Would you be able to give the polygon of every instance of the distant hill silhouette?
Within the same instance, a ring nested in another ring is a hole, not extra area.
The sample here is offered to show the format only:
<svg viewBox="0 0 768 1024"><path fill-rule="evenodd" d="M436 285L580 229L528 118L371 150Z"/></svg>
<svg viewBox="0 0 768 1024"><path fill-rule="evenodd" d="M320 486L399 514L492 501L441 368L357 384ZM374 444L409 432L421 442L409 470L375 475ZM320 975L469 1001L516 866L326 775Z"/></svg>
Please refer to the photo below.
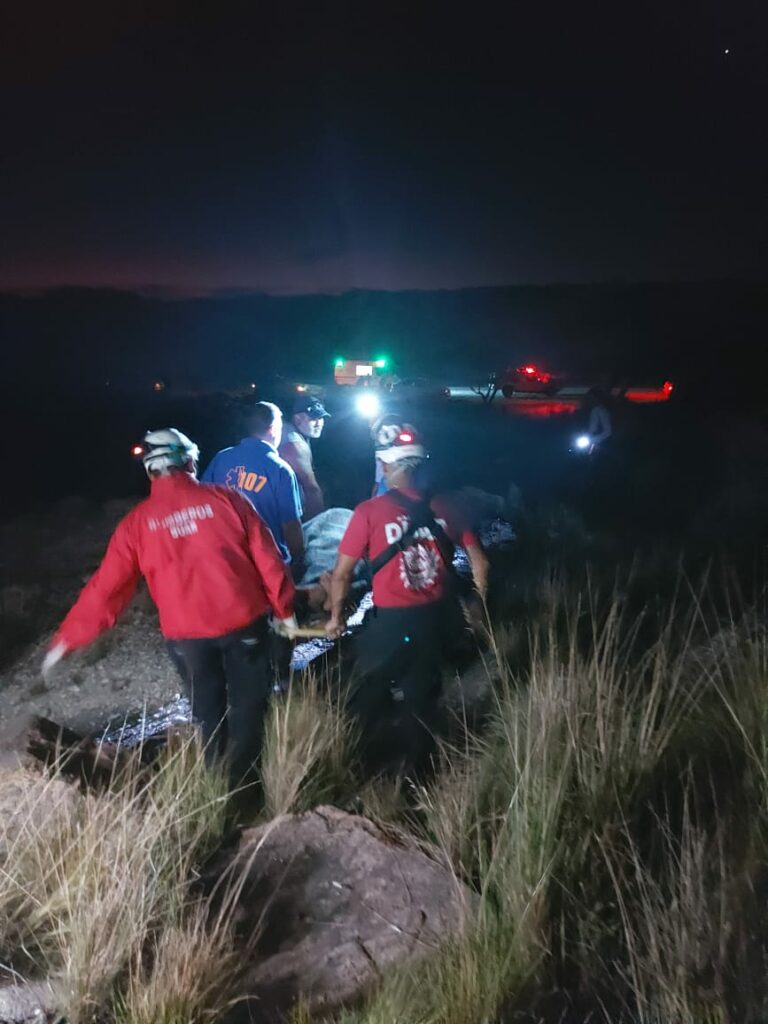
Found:
<svg viewBox="0 0 768 1024"><path fill-rule="evenodd" d="M531 358L556 369L587 370L598 367L621 376L642 375L754 381L768 334L768 282L662 283L528 286L431 292L389 292L355 291L339 295L276 297L261 294L182 298L97 289L64 288L31 295L0 293L0 329L5 357L5 384L29 380L39 390L79 391L105 385L131 390L149 388L154 379L165 379L175 389L213 390L238 387L272 372L329 381L333 357L390 355L401 374L431 374L446 381L481 377L490 370Z"/></svg>

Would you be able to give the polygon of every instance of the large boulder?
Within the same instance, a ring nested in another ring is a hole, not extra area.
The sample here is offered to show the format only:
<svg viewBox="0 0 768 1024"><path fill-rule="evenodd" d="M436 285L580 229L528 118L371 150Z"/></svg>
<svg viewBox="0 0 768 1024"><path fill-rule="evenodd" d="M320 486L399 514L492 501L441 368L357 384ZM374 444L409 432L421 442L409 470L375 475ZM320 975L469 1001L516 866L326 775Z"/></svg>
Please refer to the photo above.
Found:
<svg viewBox="0 0 768 1024"><path fill-rule="evenodd" d="M245 935L260 928L252 963L245 977L246 1002L239 1004L227 1022L269 1024L283 1020L300 998L309 1013L329 1012L343 1004L355 1003L375 985L387 969L433 954L439 945L462 931L475 898L435 853L396 832L385 831L368 820L328 806L309 813L282 816L263 826L243 832L234 866L246 869L247 877L239 910L239 926Z"/></svg>

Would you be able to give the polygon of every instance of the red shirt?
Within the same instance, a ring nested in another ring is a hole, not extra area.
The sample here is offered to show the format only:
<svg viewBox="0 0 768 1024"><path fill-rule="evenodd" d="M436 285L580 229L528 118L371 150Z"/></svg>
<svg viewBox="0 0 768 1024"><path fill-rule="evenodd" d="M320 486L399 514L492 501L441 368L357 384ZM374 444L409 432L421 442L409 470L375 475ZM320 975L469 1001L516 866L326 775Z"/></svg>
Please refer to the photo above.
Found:
<svg viewBox="0 0 768 1024"><path fill-rule="evenodd" d="M416 538L406 550L395 555L373 578L373 596L375 605L382 608L421 605L441 599L445 593L448 569L431 532L426 528L417 532ZM408 528L409 520L407 512L396 500L398 491L394 490L361 503L355 510L339 546L339 552L356 560L365 557L372 561L392 543L400 539ZM446 501L438 497L429 502L435 517L453 543L463 546L478 546L478 540L473 531L459 524ZM412 500L420 497L415 491L403 489L403 493Z"/></svg>
<svg viewBox="0 0 768 1024"><path fill-rule="evenodd" d="M248 501L228 489L199 483L186 473L176 472L152 480L150 496L131 511L117 526L101 564L61 625L52 643L63 642L69 650L82 647L113 626L130 601L140 577L144 576L159 612L161 630L167 639L215 638L246 626L271 608L280 619L293 613L294 589L272 535Z"/></svg>

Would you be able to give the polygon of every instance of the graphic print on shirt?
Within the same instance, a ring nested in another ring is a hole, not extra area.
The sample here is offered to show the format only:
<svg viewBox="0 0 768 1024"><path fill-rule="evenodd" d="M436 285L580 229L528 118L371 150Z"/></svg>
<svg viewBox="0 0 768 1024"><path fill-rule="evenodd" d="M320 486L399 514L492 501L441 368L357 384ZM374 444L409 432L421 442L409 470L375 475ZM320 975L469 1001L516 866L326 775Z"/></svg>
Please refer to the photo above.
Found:
<svg viewBox="0 0 768 1024"><path fill-rule="evenodd" d="M227 473L225 480L225 485L230 489L244 491L252 493L259 493L267 483L267 477L253 472L247 472L245 466L241 465L230 469Z"/></svg>
<svg viewBox="0 0 768 1024"><path fill-rule="evenodd" d="M405 549L399 557L399 571L401 581L406 589L421 591L431 589L437 582L439 569L437 552L433 548L421 543L415 543Z"/></svg>
<svg viewBox="0 0 768 1024"><path fill-rule="evenodd" d="M441 557L437 549L433 534L426 526L415 531L412 543L398 556L399 576L404 587L408 590L422 591L431 589L438 581ZM397 543L408 529L409 521L405 515L398 515L397 521L385 524L384 530L387 544ZM447 523L437 517L435 521L445 529ZM421 541L432 541L431 545Z"/></svg>

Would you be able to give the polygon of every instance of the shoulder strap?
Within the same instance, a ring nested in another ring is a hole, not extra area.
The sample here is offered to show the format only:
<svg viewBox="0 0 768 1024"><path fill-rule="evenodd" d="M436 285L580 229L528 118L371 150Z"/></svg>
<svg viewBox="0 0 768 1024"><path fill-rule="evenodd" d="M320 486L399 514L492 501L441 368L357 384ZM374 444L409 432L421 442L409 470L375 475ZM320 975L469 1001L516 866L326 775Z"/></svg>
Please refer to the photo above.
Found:
<svg viewBox="0 0 768 1024"><path fill-rule="evenodd" d="M399 491L388 493L409 515L409 526L400 539L392 543L370 562L371 575L374 576L398 554L403 551L413 543L417 531L428 528L432 534L447 570L453 572L451 553L452 544L441 525L437 522L427 499L413 500Z"/></svg>

